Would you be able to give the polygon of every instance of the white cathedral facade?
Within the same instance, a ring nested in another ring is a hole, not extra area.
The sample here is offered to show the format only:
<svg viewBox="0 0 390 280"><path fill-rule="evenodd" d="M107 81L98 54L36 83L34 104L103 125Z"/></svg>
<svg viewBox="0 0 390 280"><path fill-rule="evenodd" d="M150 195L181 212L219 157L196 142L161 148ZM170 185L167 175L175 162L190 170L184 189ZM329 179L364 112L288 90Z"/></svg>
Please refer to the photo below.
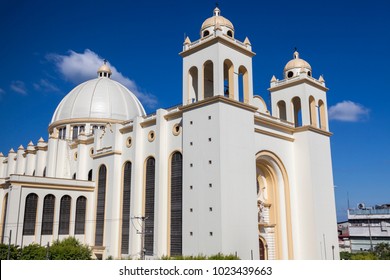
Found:
<svg viewBox="0 0 390 280"><path fill-rule="evenodd" d="M34 242L43 245L71 236L92 247L95 258L158 258L165 255L236 254L242 259L327 259L338 258L337 230L327 109L326 86L322 77L313 78L311 66L296 53L284 68L284 76L279 80L273 76L270 84L271 108L253 92L252 73L252 58L255 54L247 37L243 42L236 39L234 26L215 8L213 16L205 20L200 30L200 39L192 43L187 36L180 54L183 59L183 105L168 109L158 109L154 114L146 115L142 105L135 95L122 85L111 79L110 67L104 64L98 71L98 77L76 86L59 104L48 127L49 135L47 142L42 139L4 155L0 152L0 178L1 242L25 246Z"/></svg>

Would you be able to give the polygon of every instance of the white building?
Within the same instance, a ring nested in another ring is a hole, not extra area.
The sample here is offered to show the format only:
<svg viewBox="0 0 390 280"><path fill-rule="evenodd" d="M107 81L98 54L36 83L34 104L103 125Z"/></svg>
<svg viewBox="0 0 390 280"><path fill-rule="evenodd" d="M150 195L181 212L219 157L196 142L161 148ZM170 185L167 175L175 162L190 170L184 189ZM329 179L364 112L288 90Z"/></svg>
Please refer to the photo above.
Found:
<svg viewBox="0 0 390 280"><path fill-rule="evenodd" d="M378 205L374 207L365 207L364 204L359 204L358 209L348 209L348 220L349 238L352 252L367 251L371 251L380 243L390 243L390 204Z"/></svg>
<svg viewBox="0 0 390 280"><path fill-rule="evenodd" d="M158 109L155 114L146 116L142 105L133 93L111 78L111 69L105 64L98 71L98 78L86 82L74 88L59 104L48 127L49 137L47 142L41 138L38 142L0 156L0 180L2 241L12 231L11 242L23 246L34 242L44 245L54 240L72 236L91 246L97 258L140 257L143 249L147 258L156 258L164 255L235 254L244 259L332 259L332 248L338 244L327 109L326 89L323 77L313 78L311 66L295 52L293 59L287 63L281 81L273 77L270 84L271 109L260 96L254 95L252 79L252 58L255 54L247 37L243 43L235 38L235 30L231 22L220 15L220 10L216 8L213 16L205 20L200 31L200 38L192 43L187 36L180 54L183 59L183 98L181 106L169 109Z"/></svg>

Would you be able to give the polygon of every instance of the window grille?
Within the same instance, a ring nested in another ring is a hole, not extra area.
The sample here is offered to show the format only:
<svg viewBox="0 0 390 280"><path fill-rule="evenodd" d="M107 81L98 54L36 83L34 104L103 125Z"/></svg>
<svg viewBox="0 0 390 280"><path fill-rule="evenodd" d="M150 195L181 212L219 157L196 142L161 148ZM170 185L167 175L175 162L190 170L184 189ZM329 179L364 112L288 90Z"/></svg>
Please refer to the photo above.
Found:
<svg viewBox="0 0 390 280"><path fill-rule="evenodd" d="M154 214L155 192L155 159L150 157L147 161L146 168L145 192L145 231L144 246L146 255L153 255L154 247Z"/></svg>
<svg viewBox="0 0 390 280"><path fill-rule="evenodd" d="M98 192L97 201L96 220L95 241L95 245L98 246L102 246L103 244L104 230L105 208L105 200L106 186L106 182L107 170L105 165L102 165L99 170L98 181Z"/></svg>
<svg viewBox="0 0 390 280"><path fill-rule="evenodd" d="M38 197L39 196L34 193L30 193L26 198L25 209L24 217L23 230L23 235L34 235L35 233L36 217L37 209Z"/></svg>
<svg viewBox="0 0 390 280"><path fill-rule="evenodd" d="M55 200L55 196L51 194L45 196L44 201L43 208L42 223L41 234L44 235L52 235L53 233L53 224L54 216Z"/></svg>
<svg viewBox="0 0 390 280"><path fill-rule="evenodd" d="M60 207L59 227L59 235L68 235L69 233L70 218L71 202L71 197L67 195L66 195L61 198Z"/></svg>
<svg viewBox="0 0 390 280"><path fill-rule="evenodd" d="M170 207L171 211L170 216L171 221L170 224L170 252L171 256L177 256L182 255L182 153L177 152L172 155L171 166L171 203Z"/></svg>
<svg viewBox="0 0 390 280"><path fill-rule="evenodd" d="M86 204L87 200L86 197L82 196L81 196L77 198L76 205L75 225L75 234L84 234L85 232L85 226L86 208Z"/></svg>
<svg viewBox="0 0 390 280"><path fill-rule="evenodd" d="M122 206L123 204L122 213L122 232L121 253L124 254L128 254L129 252L129 248L130 226L130 211L131 189L131 175L132 165L130 162L126 162L125 167L124 165L123 182L123 201Z"/></svg>

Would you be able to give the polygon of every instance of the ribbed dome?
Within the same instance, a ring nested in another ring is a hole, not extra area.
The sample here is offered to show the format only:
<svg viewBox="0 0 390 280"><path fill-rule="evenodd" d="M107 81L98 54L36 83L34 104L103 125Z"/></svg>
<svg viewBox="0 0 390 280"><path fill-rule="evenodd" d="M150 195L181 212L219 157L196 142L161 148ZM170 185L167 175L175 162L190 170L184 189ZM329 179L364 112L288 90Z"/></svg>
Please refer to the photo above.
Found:
<svg viewBox="0 0 390 280"><path fill-rule="evenodd" d="M304 60L299 58L299 53L296 51L295 50L293 57L295 58L288 62L284 68L284 70L285 72L292 69L301 68L305 68L309 70L311 70L311 67L309 63Z"/></svg>
<svg viewBox="0 0 390 280"><path fill-rule="evenodd" d="M145 111L142 105L135 95L124 86L117 82L107 77L100 77L83 83L77 86L65 96L58 106L52 118L52 123L70 119L102 119L125 120L130 120L137 116L145 116Z"/></svg>
<svg viewBox="0 0 390 280"><path fill-rule="evenodd" d="M216 25L228 27L230 29L234 30L234 26L233 25L229 20L224 17L220 15L220 10L217 6L214 10L214 16L211 17L205 20L202 25L201 30L202 31L207 28L211 26L216 26Z"/></svg>

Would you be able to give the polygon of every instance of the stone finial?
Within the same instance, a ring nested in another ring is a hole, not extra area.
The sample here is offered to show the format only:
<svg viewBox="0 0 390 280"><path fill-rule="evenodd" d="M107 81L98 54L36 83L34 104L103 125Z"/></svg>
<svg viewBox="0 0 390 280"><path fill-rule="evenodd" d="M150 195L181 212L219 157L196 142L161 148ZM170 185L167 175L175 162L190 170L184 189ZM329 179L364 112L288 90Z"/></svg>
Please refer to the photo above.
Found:
<svg viewBox="0 0 390 280"><path fill-rule="evenodd" d="M184 44L183 42L183 45L187 45L191 44L191 42L188 36L185 38Z"/></svg>
<svg viewBox="0 0 390 280"><path fill-rule="evenodd" d="M0 157L4 157L3 153L1 151L0 153Z"/></svg>
<svg viewBox="0 0 390 280"><path fill-rule="evenodd" d="M31 140L28 144L28 146L34 146L33 142Z"/></svg>
<svg viewBox="0 0 390 280"><path fill-rule="evenodd" d="M247 36L244 41L244 44L247 45L251 46L251 44Z"/></svg>
<svg viewBox="0 0 390 280"><path fill-rule="evenodd" d="M43 138L41 136L40 139L39 138L38 143L44 143L45 142Z"/></svg>
<svg viewBox="0 0 390 280"><path fill-rule="evenodd" d="M277 80L275 76L276 75L273 75L270 82L277 82Z"/></svg>
<svg viewBox="0 0 390 280"><path fill-rule="evenodd" d="M14 149L12 147L9 152L10 153L15 153Z"/></svg>
<svg viewBox="0 0 390 280"><path fill-rule="evenodd" d="M321 74L318 80L320 83L324 83L325 81L322 75Z"/></svg>

